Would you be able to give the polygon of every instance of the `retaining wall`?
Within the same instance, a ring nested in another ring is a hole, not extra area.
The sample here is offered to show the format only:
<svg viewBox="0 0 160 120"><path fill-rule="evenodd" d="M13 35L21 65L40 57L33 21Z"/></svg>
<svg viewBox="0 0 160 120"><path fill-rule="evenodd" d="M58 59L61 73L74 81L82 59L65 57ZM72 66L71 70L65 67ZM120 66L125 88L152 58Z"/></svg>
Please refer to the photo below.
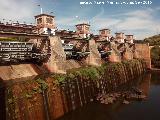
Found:
<svg viewBox="0 0 160 120"><path fill-rule="evenodd" d="M93 67L79 68L68 71L66 75L55 74L49 76L45 76L35 80L30 80L14 83L9 83L4 85L5 89L5 93L6 113L7 120L50 120L56 119L71 111L72 111L92 101L93 101L94 97L99 93L105 93L115 89L120 86L130 81L132 81L137 77L144 73L146 66L142 60L132 60L130 61L124 61L121 63L108 63L103 65L99 67Z"/></svg>

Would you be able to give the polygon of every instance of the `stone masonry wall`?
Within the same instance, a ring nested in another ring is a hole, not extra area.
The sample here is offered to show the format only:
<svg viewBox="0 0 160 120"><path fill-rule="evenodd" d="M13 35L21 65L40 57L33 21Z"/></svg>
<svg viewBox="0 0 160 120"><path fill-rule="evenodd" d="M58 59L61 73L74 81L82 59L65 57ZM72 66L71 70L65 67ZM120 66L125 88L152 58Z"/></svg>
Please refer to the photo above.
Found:
<svg viewBox="0 0 160 120"><path fill-rule="evenodd" d="M93 101L94 97L99 93L105 93L115 89L119 86L131 81L145 72L145 65L142 60L133 60L129 61L124 61L121 63L112 63L103 65L99 67L93 67L79 68L68 72L67 75L61 75L59 74L51 75L47 77L39 78L35 80L29 80L21 82L14 83L10 83L5 89L5 99L7 114L7 120L52 120L56 119L62 116L66 113L70 112L92 101Z"/></svg>
<svg viewBox="0 0 160 120"><path fill-rule="evenodd" d="M135 44L135 47L134 58L144 59L144 60L146 63L148 69L151 69L151 61L150 48L148 43L146 44Z"/></svg>

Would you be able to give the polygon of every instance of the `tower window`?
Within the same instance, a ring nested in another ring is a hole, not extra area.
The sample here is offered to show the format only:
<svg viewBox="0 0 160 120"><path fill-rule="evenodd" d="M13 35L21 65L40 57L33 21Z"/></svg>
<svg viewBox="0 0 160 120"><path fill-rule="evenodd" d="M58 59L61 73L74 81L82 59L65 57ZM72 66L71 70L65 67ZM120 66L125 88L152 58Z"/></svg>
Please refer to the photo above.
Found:
<svg viewBox="0 0 160 120"><path fill-rule="evenodd" d="M77 30L80 30L78 31L82 30L82 26L77 26Z"/></svg>
<svg viewBox="0 0 160 120"><path fill-rule="evenodd" d="M37 20L37 24L43 23L42 22L42 18L38 18Z"/></svg>
<svg viewBox="0 0 160 120"><path fill-rule="evenodd" d="M101 31L101 34L105 34L105 31Z"/></svg>
<svg viewBox="0 0 160 120"><path fill-rule="evenodd" d="M50 24L53 24L53 19L48 17L47 19L46 17L46 22Z"/></svg>
<svg viewBox="0 0 160 120"><path fill-rule="evenodd" d="M89 27L87 26L85 26L85 30L89 31Z"/></svg>

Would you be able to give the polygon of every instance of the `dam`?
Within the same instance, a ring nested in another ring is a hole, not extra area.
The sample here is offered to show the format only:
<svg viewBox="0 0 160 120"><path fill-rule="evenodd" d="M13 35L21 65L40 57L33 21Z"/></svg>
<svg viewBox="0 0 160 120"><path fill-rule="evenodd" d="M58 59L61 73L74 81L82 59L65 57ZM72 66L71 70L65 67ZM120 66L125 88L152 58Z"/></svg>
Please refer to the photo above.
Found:
<svg viewBox="0 0 160 120"><path fill-rule="evenodd" d="M55 16L45 14L41 14L36 16L35 15L36 25L27 25L18 23L14 24L2 23L0 25L0 101L0 114L2 120L46 120L67 119L72 120L66 116L73 116L69 114L77 115L74 112L81 110L91 104L91 108L97 106L99 109L97 102L103 102L101 101L97 101L97 97L100 96L106 95L113 92L119 91L120 88L131 83L135 84L139 76L143 77L147 70L151 69L150 50L149 44L136 43L133 35L126 35L122 32L118 32L112 37L110 29L103 29L99 31L99 35L95 35L90 32L90 25L86 23L82 23L75 25L77 31L61 30L57 30L55 22ZM113 94L110 100L113 105L120 100L113 100ZM135 99L138 97L142 99L144 96L136 94ZM102 103L109 103L108 99ZM140 93L139 88L137 93ZM124 103L129 103L125 100ZM141 92L145 94L145 91ZM82 111L80 114L86 111ZM93 112L89 110L88 112ZM146 94L145 98L147 98Z"/></svg>

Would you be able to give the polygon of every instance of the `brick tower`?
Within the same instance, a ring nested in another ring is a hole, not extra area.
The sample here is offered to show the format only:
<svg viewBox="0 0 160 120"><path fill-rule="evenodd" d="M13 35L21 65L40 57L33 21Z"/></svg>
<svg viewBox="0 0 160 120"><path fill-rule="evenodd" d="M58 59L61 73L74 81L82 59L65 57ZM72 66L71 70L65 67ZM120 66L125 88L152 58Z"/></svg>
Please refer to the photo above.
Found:
<svg viewBox="0 0 160 120"><path fill-rule="evenodd" d="M36 16L35 17L37 30L39 34L42 34L55 35L55 29L56 27L54 18L56 17L51 15L45 14L41 14Z"/></svg>
<svg viewBox="0 0 160 120"><path fill-rule="evenodd" d="M119 32L115 33L116 35L116 41L119 43L124 43L124 39L125 37L123 32Z"/></svg>
<svg viewBox="0 0 160 120"><path fill-rule="evenodd" d="M90 35L90 25L85 23L81 23L83 24L77 24L76 27L76 33L79 35L81 36L79 37L86 38Z"/></svg>
<svg viewBox="0 0 160 120"><path fill-rule="evenodd" d="M102 39L109 41L110 41L111 35L111 30L109 29L102 29L100 30L99 31L100 39L101 39L104 40Z"/></svg>
<svg viewBox="0 0 160 120"><path fill-rule="evenodd" d="M134 36L132 35L124 35L127 37L125 39L127 43L131 43L131 45L134 41Z"/></svg>

